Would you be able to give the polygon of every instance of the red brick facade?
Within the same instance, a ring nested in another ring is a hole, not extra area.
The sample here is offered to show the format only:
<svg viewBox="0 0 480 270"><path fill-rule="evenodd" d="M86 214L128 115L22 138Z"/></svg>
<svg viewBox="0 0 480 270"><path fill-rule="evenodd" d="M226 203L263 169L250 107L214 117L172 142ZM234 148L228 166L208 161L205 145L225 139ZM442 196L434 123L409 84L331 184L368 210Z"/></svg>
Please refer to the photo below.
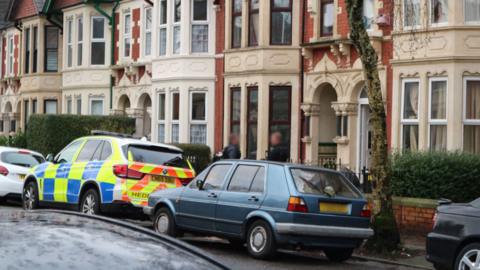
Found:
<svg viewBox="0 0 480 270"><path fill-rule="evenodd" d="M37 15L41 10L37 10L36 3L35 5L34 0L16 0L13 7L12 12L10 15L10 19L12 20L16 20Z"/></svg>
<svg viewBox="0 0 480 270"><path fill-rule="evenodd" d="M78 4L83 3L83 1L81 0L55 0L54 3L54 8L56 9L60 9L65 8Z"/></svg>

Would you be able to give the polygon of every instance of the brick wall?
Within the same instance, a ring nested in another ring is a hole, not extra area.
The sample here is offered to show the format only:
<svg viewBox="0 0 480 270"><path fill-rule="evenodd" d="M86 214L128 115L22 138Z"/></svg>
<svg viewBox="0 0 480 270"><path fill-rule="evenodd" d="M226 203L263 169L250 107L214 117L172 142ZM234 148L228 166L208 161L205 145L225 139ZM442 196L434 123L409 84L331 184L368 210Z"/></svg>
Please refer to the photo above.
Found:
<svg viewBox="0 0 480 270"><path fill-rule="evenodd" d="M224 58L223 54L225 47L225 0L219 0L214 3L218 5L218 9L216 12L216 47L215 51L218 56L215 60L215 73L216 77L215 86L215 113L214 126L215 124L214 133L214 152L220 151L223 147L223 138L224 104Z"/></svg>
<svg viewBox="0 0 480 270"><path fill-rule="evenodd" d="M436 209L437 208L432 208L412 206L398 205L394 205L394 211L397 223L397 225L401 231L410 232L416 233L424 235L428 234L433 228L433 219Z"/></svg>
<svg viewBox="0 0 480 270"><path fill-rule="evenodd" d="M10 18L17 19L25 18L28 17L33 16L37 14L37 9L35 5L33 0L17 0L10 16Z"/></svg>
<svg viewBox="0 0 480 270"><path fill-rule="evenodd" d="M137 8L132 10L132 26L133 24L132 31L132 60L135 61L140 57L140 17L141 11L140 13L140 8Z"/></svg>

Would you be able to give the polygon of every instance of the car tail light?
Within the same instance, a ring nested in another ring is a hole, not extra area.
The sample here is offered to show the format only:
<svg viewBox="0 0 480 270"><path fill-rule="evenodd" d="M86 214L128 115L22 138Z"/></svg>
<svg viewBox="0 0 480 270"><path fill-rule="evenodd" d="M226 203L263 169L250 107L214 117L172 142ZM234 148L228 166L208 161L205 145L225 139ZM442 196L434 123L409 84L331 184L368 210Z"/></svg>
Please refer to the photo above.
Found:
<svg viewBox="0 0 480 270"><path fill-rule="evenodd" d="M433 216L432 219L432 227L431 230L432 228L432 232L434 228L438 219L438 212L436 211Z"/></svg>
<svg viewBox="0 0 480 270"><path fill-rule="evenodd" d="M7 168L3 166L0 166L0 174L6 176L10 173L9 172Z"/></svg>
<svg viewBox="0 0 480 270"><path fill-rule="evenodd" d="M113 173L118 177L127 179L138 179L138 180L143 178L145 174L141 172L131 169L128 168L128 165L114 165L113 168Z"/></svg>
<svg viewBox="0 0 480 270"><path fill-rule="evenodd" d="M290 197L289 200L287 210L293 212L308 212L308 209L306 204L303 198L297 197Z"/></svg>
<svg viewBox="0 0 480 270"><path fill-rule="evenodd" d="M361 217L370 218L371 216L371 210L368 204L365 204L362 210L361 211L360 215Z"/></svg>
<svg viewBox="0 0 480 270"><path fill-rule="evenodd" d="M32 154L28 151L25 150L21 150L17 152L20 154L24 154L28 155Z"/></svg>

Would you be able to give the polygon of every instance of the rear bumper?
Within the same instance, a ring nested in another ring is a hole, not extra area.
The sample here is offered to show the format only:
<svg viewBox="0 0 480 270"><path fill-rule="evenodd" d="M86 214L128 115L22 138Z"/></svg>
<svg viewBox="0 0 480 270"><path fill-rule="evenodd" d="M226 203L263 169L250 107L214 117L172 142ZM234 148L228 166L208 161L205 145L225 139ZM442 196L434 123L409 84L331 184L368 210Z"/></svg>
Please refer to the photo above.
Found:
<svg viewBox="0 0 480 270"><path fill-rule="evenodd" d="M313 225L302 224L288 223L276 223L276 232L280 235L312 236L317 237L349 238L360 239L365 239L371 237L374 233L372 229L368 228L342 227L331 226Z"/></svg>
<svg viewBox="0 0 480 270"><path fill-rule="evenodd" d="M428 234L426 244L426 260L437 265L442 266L446 268L451 268L454 264L456 257L455 251L457 251L462 239L453 236L449 236L433 232Z"/></svg>
<svg viewBox="0 0 480 270"><path fill-rule="evenodd" d="M22 192L23 184L25 184L21 181L2 176L1 178L0 176L0 197L6 196L11 194L20 195Z"/></svg>

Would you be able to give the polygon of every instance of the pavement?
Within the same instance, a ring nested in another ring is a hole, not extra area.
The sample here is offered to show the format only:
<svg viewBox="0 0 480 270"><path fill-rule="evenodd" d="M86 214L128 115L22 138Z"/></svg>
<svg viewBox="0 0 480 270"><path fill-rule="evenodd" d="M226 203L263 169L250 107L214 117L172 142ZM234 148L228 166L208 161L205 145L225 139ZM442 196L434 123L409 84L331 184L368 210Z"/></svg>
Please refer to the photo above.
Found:
<svg viewBox="0 0 480 270"><path fill-rule="evenodd" d="M413 256L397 259L395 261L358 255L344 263L332 263L324 256L322 252L300 252L280 250L278 254L274 259L266 261L253 259L248 254L246 248L240 248L230 245L228 241L213 237L200 237L192 235L188 235L181 239L202 250L207 252L220 262L235 270L246 270L259 269L263 270L276 269L282 270L293 269L298 270L321 269L369 269L374 270L379 269L396 270L419 269L433 269L431 265L424 260L424 253L418 252ZM124 220L146 228L151 228L151 223L148 221ZM0 205L0 212L5 209L19 206L5 205ZM415 248L423 248L419 246Z"/></svg>

